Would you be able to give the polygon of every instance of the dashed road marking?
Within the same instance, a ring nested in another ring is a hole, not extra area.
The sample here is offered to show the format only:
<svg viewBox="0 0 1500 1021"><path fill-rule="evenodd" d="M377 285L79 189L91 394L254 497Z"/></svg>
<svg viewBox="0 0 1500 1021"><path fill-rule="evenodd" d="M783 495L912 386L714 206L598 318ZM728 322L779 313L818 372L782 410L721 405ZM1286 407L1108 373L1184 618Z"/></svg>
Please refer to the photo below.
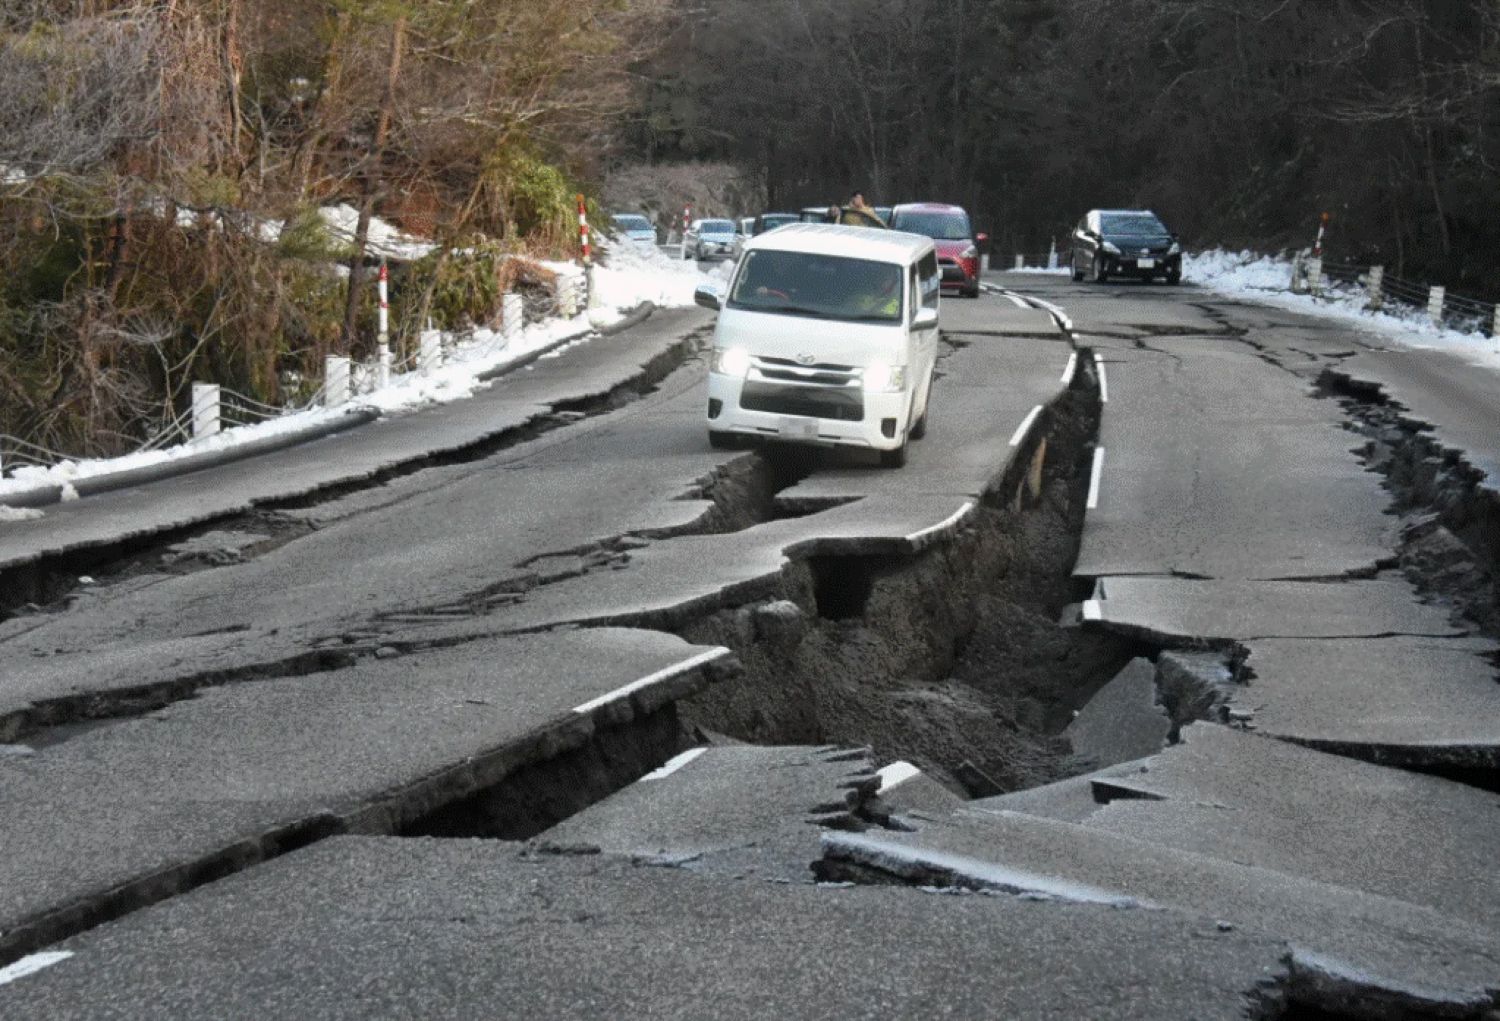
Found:
<svg viewBox="0 0 1500 1021"><path fill-rule="evenodd" d="M1095 353L1094 357L1099 383L1100 399L1102 403L1108 403L1108 386L1104 360L1101 354Z"/></svg>
<svg viewBox="0 0 1500 1021"><path fill-rule="evenodd" d="M583 714L652 685L687 672L709 662L722 658L731 654L729 649L721 646L699 654L672 666L665 668L582 704L574 708L574 713Z"/></svg>
<svg viewBox="0 0 1500 1021"><path fill-rule="evenodd" d="M642 782L659 780L669 776L685 766L704 753L708 749L705 747L697 747L683 752L673 757L656 769L642 776L638 782Z"/></svg>
<svg viewBox="0 0 1500 1021"><path fill-rule="evenodd" d="M1062 387L1066 389L1070 386L1076 371L1078 360L1078 354L1075 350L1070 356L1066 367L1062 375L1060 382Z"/></svg>
<svg viewBox="0 0 1500 1021"><path fill-rule="evenodd" d="M75 955L70 951L51 951L32 954L22 958L0 970L0 985L4 985L40 971Z"/></svg>
<svg viewBox="0 0 1500 1021"><path fill-rule="evenodd" d="M1009 446L1016 447L1023 441L1032 426L1044 408L1039 404L1031 410L1012 435L1009 441Z"/></svg>
<svg viewBox="0 0 1500 1021"><path fill-rule="evenodd" d="M1019 308L1027 309L1032 308L1027 302L1018 296L1008 291L1003 291L1001 294Z"/></svg>
<svg viewBox="0 0 1500 1021"><path fill-rule="evenodd" d="M1097 509L1099 503L1102 472L1105 455L1105 448L1099 446L1094 452L1092 469L1087 500L1087 509Z"/></svg>

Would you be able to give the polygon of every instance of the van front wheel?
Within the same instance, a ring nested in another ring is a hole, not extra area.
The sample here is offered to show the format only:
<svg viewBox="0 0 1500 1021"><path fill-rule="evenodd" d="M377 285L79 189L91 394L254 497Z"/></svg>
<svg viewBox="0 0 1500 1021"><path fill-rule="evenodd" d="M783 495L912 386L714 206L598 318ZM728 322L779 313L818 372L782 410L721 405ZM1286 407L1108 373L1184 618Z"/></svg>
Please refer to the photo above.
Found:
<svg viewBox="0 0 1500 1021"><path fill-rule="evenodd" d="M899 468L904 466L907 462L908 443L904 440L900 446L892 450L885 450L880 452L880 462L882 467L889 468Z"/></svg>

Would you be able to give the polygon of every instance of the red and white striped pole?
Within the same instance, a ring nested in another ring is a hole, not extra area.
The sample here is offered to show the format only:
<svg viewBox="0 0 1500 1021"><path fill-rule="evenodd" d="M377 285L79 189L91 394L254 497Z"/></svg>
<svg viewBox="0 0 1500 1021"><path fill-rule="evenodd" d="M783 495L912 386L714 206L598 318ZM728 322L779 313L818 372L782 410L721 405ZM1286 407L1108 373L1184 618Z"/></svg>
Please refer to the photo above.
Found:
<svg viewBox="0 0 1500 1021"><path fill-rule="evenodd" d="M379 268L378 281L379 308L378 313L378 354L377 383L381 388L389 384L391 360L389 344L389 314L388 285L389 277L387 264L383 259Z"/></svg>
<svg viewBox="0 0 1500 1021"><path fill-rule="evenodd" d="M1331 219L1331 215L1327 212L1323 212L1320 216L1319 226L1313 250L1313 257L1318 258L1322 257L1324 237L1327 225Z"/></svg>
<svg viewBox="0 0 1500 1021"><path fill-rule="evenodd" d="M683 258L686 258L687 251L686 236L690 225L691 217L691 205L685 205L683 210L681 230L681 245Z"/></svg>
<svg viewBox="0 0 1500 1021"><path fill-rule="evenodd" d="M581 193L576 196L579 224L581 256L585 268L590 264L591 258L590 233L586 213L585 197Z"/></svg>

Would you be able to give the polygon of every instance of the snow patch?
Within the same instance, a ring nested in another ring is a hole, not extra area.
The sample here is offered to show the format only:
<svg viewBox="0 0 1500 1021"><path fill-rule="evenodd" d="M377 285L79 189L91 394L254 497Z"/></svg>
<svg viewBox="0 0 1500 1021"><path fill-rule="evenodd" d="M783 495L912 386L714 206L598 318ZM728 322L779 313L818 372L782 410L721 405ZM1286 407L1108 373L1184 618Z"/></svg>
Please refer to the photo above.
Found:
<svg viewBox="0 0 1500 1021"><path fill-rule="evenodd" d="M1245 298L1284 309L1341 321L1356 327L1374 341L1383 341L1414 349L1437 349L1457 354L1474 366L1500 372L1500 340L1433 324L1424 309L1387 301L1385 309L1375 312L1365 310L1367 295L1363 287L1326 281L1323 295L1295 294L1290 291L1292 259L1241 252L1215 250L1184 256L1183 278L1218 293Z"/></svg>

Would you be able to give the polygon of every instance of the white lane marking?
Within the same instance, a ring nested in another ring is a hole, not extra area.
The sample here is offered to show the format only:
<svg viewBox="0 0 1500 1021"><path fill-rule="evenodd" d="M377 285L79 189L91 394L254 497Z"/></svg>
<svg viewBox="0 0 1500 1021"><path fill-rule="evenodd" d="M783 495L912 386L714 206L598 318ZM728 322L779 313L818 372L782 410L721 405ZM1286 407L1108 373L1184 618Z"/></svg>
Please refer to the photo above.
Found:
<svg viewBox="0 0 1500 1021"><path fill-rule="evenodd" d="M959 509L943 521L929 527L910 534L904 537L906 542L913 542L925 536L945 529L955 524L970 512L975 505L973 501L967 501Z"/></svg>
<svg viewBox="0 0 1500 1021"><path fill-rule="evenodd" d="M1048 311L1055 319L1064 331L1070 333L1074 332L1074 323L1061 307L1044 299L1028 296L1029 300L1034 304Z"/></svg>
<svg viewBox="0 0 1500 1021"><path fill-rule="evenodd" d="M1023 309L1029 309L1032 307L1023 299L1016 295L1007 291L1008 292L1002 292L1003 296L1013 303L1016 306Z"/></svg>
<svg viewBox="0 0 1500 1021"><path fill-rule="evenodd" d="M1096 353L1094 356L1098 377L1101 403L1108 403L1108 386L1104 360L1100 354Z"/></svg>
<svg viewBox="0 0 1500 1021"><path fill-rule="evenodd" d="M0 985L4 985L42 970L75 955L70 951L52 951L32 954L22 958L0 970Z"/></svg>
<svg viewBox="0 0 1500 1021"><path fill-rule="evenodd" d="M1075 350L1070 356L1069 360L1060 380L1061 386L1066 389L1070 386L1075 374L1078 362L1078 354Z"/></svg>
<svg viewBox="0 0 1500 1021"><path fill-rule="evenodd" d="M653 781L662 779L679 770L704 753L708 749L705 747L695 747L675 756L656 769L640 777L639 782Z"/></svg>
<svg viewBox="0 0 1500 1021"><path fill-rule="evenodd" d="M890 790L921 774L921 770L911 763L904 761L897 761L877 770L877 774L881 779L881 784L876 793L882 793Z"/></svg>
<svg viewBox="0 0 1500 1021"><path fill-rule="evenodd" d="M649 675L575 707L573 711L580 714L589 712L594 709L652 685L690 671L708 662L722 658L731 654L727 647L717 647Z"/></svg>
<svg viewBox="0 0 1500 1021"><path fill-rule="evenodd" d="M1012 435L1009 441L1009 446L1016 447L1021 443L1044 408L1039 404L1033 408Z"/></svg>
<svg viewBox="0 0 1500 1021"><path fill-rule="evenodd" d="M1102 608L1099 601L1095 599L1091 599L1085 601L1082 605L1082 618L1086 621L1098 621L1102 620Z"/></svg>
<svg viewBox="0 0 1500 1021"><path fill-rule="evenodd" d="M1099 447L1095 449L1087 500L1087 509L1097 509L1099 501L1102 472L1105 455L1105 448Z"/></svg>

